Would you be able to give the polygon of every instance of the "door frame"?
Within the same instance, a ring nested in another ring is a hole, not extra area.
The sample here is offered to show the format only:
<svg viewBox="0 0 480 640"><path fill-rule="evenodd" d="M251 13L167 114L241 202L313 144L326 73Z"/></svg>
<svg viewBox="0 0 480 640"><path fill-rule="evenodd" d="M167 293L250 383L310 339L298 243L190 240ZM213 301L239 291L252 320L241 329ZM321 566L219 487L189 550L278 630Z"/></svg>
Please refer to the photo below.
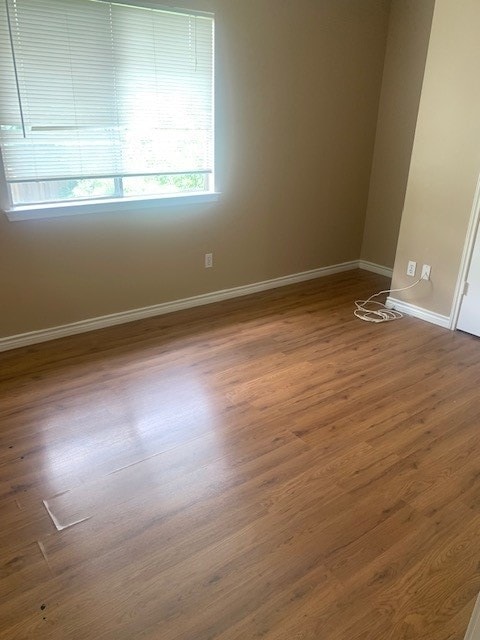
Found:
<svg viewBox="0 0 480 640"><path fill-rule="evenodd" d="M475 601L474 608L464 640L479 640L480 636L480 594Z"/></svg>
<svg viewBox="0 0 480 640"><path fill-rule="evenodd" d="M455 330L457 326L459 317L462 299L474 249L477 235L477 230L479 230L480 220L480 175L479 175L472 207L464 248L460 265L460 268L454 295L453 304L450 320L450 329Z"/></svg>

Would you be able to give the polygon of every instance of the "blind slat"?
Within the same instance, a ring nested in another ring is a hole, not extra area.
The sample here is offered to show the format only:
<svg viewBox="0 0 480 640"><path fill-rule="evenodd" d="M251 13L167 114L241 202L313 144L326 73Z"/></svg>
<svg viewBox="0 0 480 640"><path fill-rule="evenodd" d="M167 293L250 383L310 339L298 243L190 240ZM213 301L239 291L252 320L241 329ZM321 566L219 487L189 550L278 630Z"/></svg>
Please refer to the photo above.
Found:
<svg viewBox="0 0 480 640"><path fill-rule="evenodd" d="M0 139L7 180L22 181L104 175L179 172L212 171L213 160L213 17L88 0L7 0L8 14L4 4L0 2Z"/></svg>

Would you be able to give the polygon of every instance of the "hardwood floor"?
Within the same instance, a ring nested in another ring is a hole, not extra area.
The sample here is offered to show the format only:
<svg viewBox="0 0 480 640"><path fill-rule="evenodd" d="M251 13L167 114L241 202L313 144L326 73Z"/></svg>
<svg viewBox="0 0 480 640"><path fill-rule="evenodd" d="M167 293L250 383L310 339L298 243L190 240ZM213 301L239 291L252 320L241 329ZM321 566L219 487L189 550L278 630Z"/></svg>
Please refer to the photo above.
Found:
<svg viewBox="0 0 480 640"><path fill-rule="evenodd" d="M480 340L408 318L379 326L354 319L352 301L386 286L384 277L353 271L291 287L0 354L0 639L13 639L306 640L462 640L480 587Z"/></svg>

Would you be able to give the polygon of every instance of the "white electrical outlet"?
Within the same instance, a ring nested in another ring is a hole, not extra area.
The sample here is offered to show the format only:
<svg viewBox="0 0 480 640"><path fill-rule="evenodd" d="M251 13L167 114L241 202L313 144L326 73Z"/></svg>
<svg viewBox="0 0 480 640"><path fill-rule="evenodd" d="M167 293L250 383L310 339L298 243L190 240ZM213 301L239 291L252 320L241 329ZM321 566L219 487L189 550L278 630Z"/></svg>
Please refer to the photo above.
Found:
<svg viewBox="0 0 480 640"><path fill-rule="evenodd" d="M424 264L422 268L422 272L421 277L423 280L430 280L431 266L429 265Z"/></svg>
<svg viewBox="0 0 480 640"><path fill-rule="evenodd" d="M209 253L205 254L205 268L212 268L213 266L213 253Z"/></svg>
<svg viewBox="0 0 480 640"><path fill-rule="evenodd" d="M414 261L410 261L408 262L407 271L407 275L410 276L414 277L416 272L417 263Z"/></svg>

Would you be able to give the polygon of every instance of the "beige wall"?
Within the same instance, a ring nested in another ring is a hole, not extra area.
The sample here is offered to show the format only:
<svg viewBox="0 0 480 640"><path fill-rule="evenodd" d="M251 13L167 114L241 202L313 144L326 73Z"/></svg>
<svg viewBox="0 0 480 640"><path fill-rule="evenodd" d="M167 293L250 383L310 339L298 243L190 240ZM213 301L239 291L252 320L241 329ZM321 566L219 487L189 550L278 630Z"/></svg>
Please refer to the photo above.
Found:
<svg viewBox="0 0 480 640"><path fill-rule="evenodd" d="M419 105L435 0L392 0L382 88L365 228L361 255L362 259L393 268L406 189Z"/></svg>
<svg viewBox="0 0 480 640"><path fill-rule="evenodd" d="M386 38L389 4L388 0L204 0L203 7L216 9L218 34L218 185L222 193L220 203L129 214L86 216L10 223L0 215L0 336L12 335L285 275L358 258L360 254ZM204 270L203 253L214 251L215 269Z"/></svg>
<svg viewBox="0 0 480 640"><path fill-rule="evenodd" d="M480 166L480 84L478 77L480 66L480 2L476 0L437 0L435 8L423 89L394 272L394 286L405 286L413 280L404 276L408 259L432 265L431 282L419 285L415 289L396 296L429 310L444 315L450 314Z"/></svg>

